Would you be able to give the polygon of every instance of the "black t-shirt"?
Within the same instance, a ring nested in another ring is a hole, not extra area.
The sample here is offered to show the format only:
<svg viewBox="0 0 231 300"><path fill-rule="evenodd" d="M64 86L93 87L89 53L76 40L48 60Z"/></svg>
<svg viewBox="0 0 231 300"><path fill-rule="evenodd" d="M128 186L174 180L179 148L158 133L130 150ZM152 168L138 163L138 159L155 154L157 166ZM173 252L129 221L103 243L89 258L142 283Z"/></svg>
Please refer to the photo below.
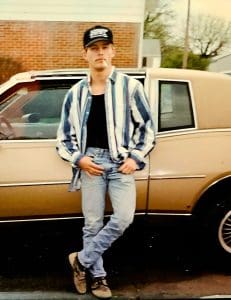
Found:
<svg viewBox="0 0 231 300"><path fill-rule="evenodd" d="M87 123L87 147L95 147L99 148L108 149L108 139L106 121L105 105L104 98L104 94L100 94L102 95L93 95L92 97L92 101L91 108Z"/></svg>

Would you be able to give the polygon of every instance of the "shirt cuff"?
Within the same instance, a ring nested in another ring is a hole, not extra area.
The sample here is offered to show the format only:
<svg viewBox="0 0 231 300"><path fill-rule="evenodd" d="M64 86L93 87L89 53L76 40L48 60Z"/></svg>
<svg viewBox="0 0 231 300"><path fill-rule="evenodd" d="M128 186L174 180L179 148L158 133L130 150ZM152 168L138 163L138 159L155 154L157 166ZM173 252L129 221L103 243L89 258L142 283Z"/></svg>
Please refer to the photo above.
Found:
<svg viewBox="0 0 231 300"><path fill-rule="evenodd" d="M139 170L143 169L145 166L145 165L144 161L139 158L138 156L133 153L130 153L129 156L131 158L135 161L137 165Z"/></svg>
<svg viewBox="0 0 231 300"><path fill-rule="evenodd" d="M75 153L74 155L73 153L72 159L72 163L71 161L72 166L76 168L77 166L78 168L78 164L82 157L84 157L84 154L80 153Z"/></svg>

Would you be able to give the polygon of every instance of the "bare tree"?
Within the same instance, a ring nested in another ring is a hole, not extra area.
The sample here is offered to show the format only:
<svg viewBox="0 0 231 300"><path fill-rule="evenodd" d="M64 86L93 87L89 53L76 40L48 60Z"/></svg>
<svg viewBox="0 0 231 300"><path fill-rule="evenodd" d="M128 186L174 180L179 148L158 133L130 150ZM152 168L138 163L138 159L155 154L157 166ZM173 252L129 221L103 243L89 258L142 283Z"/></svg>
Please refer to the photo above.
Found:
<svg viewBox="0 0 231 300"><path fill-rule="evenodd" d="M231 23L219 18L208 15L199 15L191 19L190 34L190 47L193 52L199 54L203 58L208 58L216 56L222 53L222 52L231 42Z"/></svg>
<svg viewBox="0 0 231 300"><path fill-rule="evenodd" d="M146 10L146 14L144 22L144 38L155 39L159 39L161 42L161 46L162 50L168 42L171 38L171 33L170 35L171 28L171 24L170 20L172 20L174 16L174 15L173 11L169 8L169 5L167 1L161 1L160 7L159 5L158 8L153 8L153 10L147 11Z"/></svg>

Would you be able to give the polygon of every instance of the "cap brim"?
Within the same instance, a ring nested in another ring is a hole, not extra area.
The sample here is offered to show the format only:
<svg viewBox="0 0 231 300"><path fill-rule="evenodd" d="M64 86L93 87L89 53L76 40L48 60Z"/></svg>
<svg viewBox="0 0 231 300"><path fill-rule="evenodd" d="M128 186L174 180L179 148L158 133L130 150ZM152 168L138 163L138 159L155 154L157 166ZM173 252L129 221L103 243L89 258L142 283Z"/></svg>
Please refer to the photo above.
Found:
<svg viewBox="0 0 231 300"><path fill-rule="evenodd" d="M105 41L109 43L107 44L113 44L113 41L106 39L108 38L104 38L100 37L102 38L98 38L91 41L84 46L84 47L88 47L99 41Z"/></svg>

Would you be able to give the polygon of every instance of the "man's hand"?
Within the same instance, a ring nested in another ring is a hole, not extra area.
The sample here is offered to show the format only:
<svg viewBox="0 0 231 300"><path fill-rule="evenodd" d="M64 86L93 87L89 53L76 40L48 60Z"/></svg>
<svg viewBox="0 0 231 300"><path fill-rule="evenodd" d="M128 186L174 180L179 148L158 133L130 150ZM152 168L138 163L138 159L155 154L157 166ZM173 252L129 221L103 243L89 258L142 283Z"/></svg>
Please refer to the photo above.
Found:
<svg viewBox="0 0 231 300"><path fill-rule="evenodd" d="M79 167L84 171L85 171L88 176L94 175L99 176L103 174L103 172L104 168L102 166L98 165L93 162L91 157L87 156L85 156L81 158L78 164Z"/></svg>
<svg viewBox="0 0 231 300"><path fill-rule="evenodd" d="M136 161L135 160L131 158L127 158L124 162L120 167L118 170L124 174L132 174L136 171L137 167Z"/></svg>

